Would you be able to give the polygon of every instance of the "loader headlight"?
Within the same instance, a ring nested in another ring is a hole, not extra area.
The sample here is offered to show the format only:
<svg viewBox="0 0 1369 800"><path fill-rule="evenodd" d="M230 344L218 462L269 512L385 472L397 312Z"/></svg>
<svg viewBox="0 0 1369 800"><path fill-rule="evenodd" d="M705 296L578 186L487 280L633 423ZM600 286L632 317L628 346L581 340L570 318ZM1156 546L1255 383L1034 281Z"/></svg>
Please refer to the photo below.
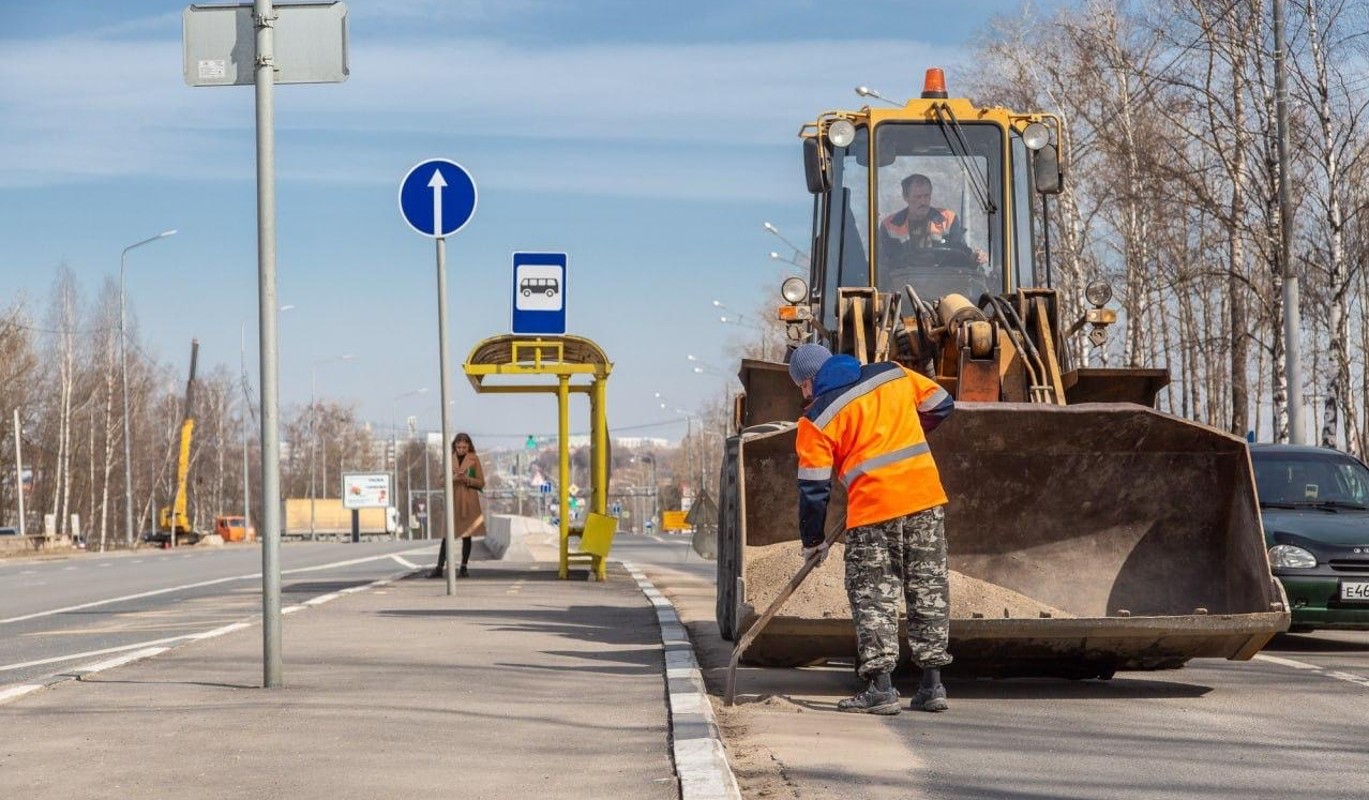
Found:
<svg viewBox="0 0 1369 800"><path fill-rule="evenodd" d="M1050 135L1047 126L1039 122L1032 122L1025 127L1021 134L1023 141L1027 148L1033 151L1038 151L1045 147L1049 142Z"/></svg>
<svg viewBox="0 0 1369 800"><path fill-rule="evenodd" d="M797 304L802 302L808 298L808 288L805 281L798 277L789 277L783 281L781 288L781 295L786 302L793 304Z"/></svg>
<svg viewBox="0 0 1369 800"><path fill-rule="evenodd" d="M1092 282L1086 287L1085 296L1088 302L1096 307L1103 307L1112 297L1112 289L1108 283L1100 280Z"/></svg>
<svg viewBox="0 0 1369 800"><path fill-rule="evenodd" d="M827 135L830 142L834 147L843 148L849 146L855 138L855 127L849 120L837 120L829 125L827 129Z"/></svg>
<svg viewBox="0 0 1369 800"><path fill-rule="evenodd" d="M1281 544L1271 547L1268 552L1271 567L1276 568L1309 569L1317 566L1317 559L1312 553L1303 548L1292 545Z"/></svg>

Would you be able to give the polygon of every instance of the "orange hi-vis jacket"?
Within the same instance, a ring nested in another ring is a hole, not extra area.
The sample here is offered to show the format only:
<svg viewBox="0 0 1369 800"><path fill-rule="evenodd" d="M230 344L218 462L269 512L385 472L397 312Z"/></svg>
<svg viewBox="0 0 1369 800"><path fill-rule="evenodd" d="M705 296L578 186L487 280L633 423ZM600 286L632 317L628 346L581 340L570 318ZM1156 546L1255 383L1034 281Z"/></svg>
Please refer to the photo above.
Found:
<svg viewBox="0 0 1369 800"><path fill-rule="evenodd" d="M914 239L920 242L926 238L941 239L950 234L956 222L956 215L948 209L931 208L928 213L925 230L910 230L908 209L906 208L883 219L881 224L886 233L899 241L904 242Z"/></svg>
<svg viewBox="0 0 1369 800"><path fill-rule="evenodd" d="M862 366L849 356L832 356L815 376L814 399L798 422L797 439L800 533L805 546L815 546L823 540L827 504L834 475L843 482L847 491L846 529L877 523L945 504L947 498L925 436L950 414L955 404L949 394L932 380L890 361Z"/></svg>

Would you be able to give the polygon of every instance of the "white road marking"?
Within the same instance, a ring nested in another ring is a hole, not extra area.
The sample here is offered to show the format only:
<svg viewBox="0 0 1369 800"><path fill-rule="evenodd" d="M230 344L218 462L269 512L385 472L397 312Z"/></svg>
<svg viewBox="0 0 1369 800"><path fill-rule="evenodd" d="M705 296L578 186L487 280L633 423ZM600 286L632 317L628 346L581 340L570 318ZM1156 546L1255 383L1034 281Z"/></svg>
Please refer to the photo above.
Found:
<svg viewBox="0 0 1369 800"><path fill-rule="evenodd" d="M0 672L73 660L133 650L177 641L191 637L186 635L182 635L121 646L26 662L0 666Z"/></svg>
<svg viewBox="0 0 1369 800"><path fill-rule="evenodd" d="M0 619L0 625L7 624L121 602L236 581L256 579L261 577L261 572L249 574L227 577L129 595L9 618ZM390 559L395 554L385 554L281 571L283 576L332 569L380 560ZM402 551L399 555L420 552L431 548L417 548L412 550Z"/></svg>
<svg viewBox="0 0 1369 800"><path fill-rule="evenodd" d="M1358 675L1328 669L1309 663L1268 655L1262 653L1254 656L1254 658L1290 668L1322 674L1331 678L1369 688L1369 679Z"/></svg>
<svg viewBox="0 0 1369 800"><path fill-rule="evenodd" d="M391 558L401 565L411 569L418 569L419 565L413 563L397 555L392 555Z"/></svg>
<svg viewBox="0 0 1369 800"><path fill-rule="evenodd" d="M170 648L164 647L151 647L105 661L78 667L71 671L78 673L91 673L103 671L164 652Z"/></svg>
<svg viewBox="0 0 1369 800"><path fill-rule="evenodd" d="M21 684L0 689L0 704L7 702L45 687L41 684Z"/></svg>

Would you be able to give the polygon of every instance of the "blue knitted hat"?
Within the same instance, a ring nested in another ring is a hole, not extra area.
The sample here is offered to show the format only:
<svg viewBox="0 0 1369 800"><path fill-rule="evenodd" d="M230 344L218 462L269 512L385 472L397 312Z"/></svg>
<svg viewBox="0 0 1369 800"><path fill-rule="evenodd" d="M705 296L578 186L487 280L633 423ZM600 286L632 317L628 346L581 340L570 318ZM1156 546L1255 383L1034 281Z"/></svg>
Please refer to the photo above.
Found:
<svg viewBox="0 0 1369 800"><path fill-rule="evenodd" d="M822 366L833 355L826 347L815 343L806 343L801 345L792 352L789 363L789 374L796 385L800 385L805 381L815 377Z"/></svg>

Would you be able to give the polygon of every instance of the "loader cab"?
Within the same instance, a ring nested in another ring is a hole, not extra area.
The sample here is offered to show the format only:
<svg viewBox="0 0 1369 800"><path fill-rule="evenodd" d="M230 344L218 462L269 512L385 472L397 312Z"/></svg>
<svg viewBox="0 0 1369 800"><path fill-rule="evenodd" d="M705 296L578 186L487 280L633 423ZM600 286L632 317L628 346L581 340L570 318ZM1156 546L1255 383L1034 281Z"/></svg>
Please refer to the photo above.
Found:
<svg viewBox="0 0 1369 800"><path fill-rule="evenodd" d="M858 112L829 112L805 129L804 160L809 189L814 195L811 272L809 276L813 317L829 329L835 323L837 287L875 286L882 292L902 293L909 284L925 299L957 293L975 301L982 296L1046 284L1044 246L1038 243L1042 195L1060 191L1058 119L1048 114L1017 114L1001 108L979 109L964 99L948 99L934 88L900 108L866 108Z"/></svg>

